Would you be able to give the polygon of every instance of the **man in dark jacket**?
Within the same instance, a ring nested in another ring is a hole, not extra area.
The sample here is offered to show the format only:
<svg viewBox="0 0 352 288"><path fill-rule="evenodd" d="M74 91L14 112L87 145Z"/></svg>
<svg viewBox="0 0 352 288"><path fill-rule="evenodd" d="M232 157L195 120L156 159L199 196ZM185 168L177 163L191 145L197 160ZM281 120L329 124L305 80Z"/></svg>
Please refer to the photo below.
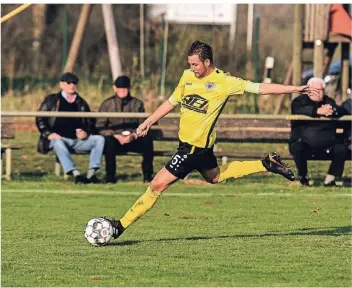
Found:
<svg viewBox="0 0 352 288"><path fill-rule="evenodd" d="M105 151L106 173L105 181L108 183L116 183L116 154L129 151L141 153L143 157L142 165L143 177L144 182L148 182L152 181L154 152L152 135L149 133L145 138L138 138L135 132L136 129L144 119L138 118L98 118L97 120L96 127L100 134L105 136ZM144 106L142 101L130 95L130 79L126 76L120 76L115 81L113 87L115 95L103 101L99 110L101 112L145 112Z"/></svg>
<svg viewBox="0 0 352 288"><path fill-rule="evenodd" d="M36 124L40 133L38 145L38 153L46 154L53 148L66 174L73 175L75 179L75 183L96 183L100 182L95 173L101 166L101 160L104 147L104 137L97 135L93 135L95 131L95 121L90 118L45 117L36 117ZM61 91L55 94L51 94L46 97L42 103L39 110L44 111L86 112L90 112L90 109L86 101L77 94L76 89L79 79L75 74L67 72L60 77L60 85ZM72 151L90 151L89 169L87 173L87 177L82 176L73 163L71 155Z"/></svg>
<svg viewBox="0 0 352 288"><path fill-rule="evenodd" d="M307 159L314 155L323 155L327 157L331 157L332 161L328 173L324 182L324 186L336 186L335 178L342 176L347 149L343 143L338 143L336 136L337 123L334 121L302 121L291 121L291 133L289 147L294 159L300 178L301 185L309 185L309 181L307 177ZM335 101L324 94L325 82L320 78L313 78L308 81L308 85L313 88L320 89L319 95L308 96L304 93L293 100L291 106L291 114L305 115L312 117L339 117L343 115L341 108L336 105Z"/></svg>

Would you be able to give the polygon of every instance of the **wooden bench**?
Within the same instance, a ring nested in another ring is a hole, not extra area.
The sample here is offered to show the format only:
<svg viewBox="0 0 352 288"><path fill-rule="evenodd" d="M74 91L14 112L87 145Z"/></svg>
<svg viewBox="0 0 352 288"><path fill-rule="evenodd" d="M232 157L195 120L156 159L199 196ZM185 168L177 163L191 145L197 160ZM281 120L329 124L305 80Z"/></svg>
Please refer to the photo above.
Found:
<svg viewBox="0 0 352 288"><path fill-rule="evenodd" d="M218 120L216 127L217 134L215 148L215 154L218 158L222 158L222 163L227 163L227 158L242 159L262 159L271 151L261 152L226 152L219 149L220 143L282 143L288 145L290 136L291 128L290 121L274 119L262 119L258 120L252 119L221 119L221 116ZM178 122L177 120L169 119L161 119L159 127L162 131L163 139L156 139L160 141L171 140L177 140ZM309 160L331 160L330 156L321 154L317 155L312 154ZM283 160L293 160L293 156L289 154L279 154ZM343 131L340 127L337 131L338 137L343 137ZM347 156L346 160L352 160L352 154ZM158 125L153 128L158 129Z"/></svg>
<svg viewBox="0 0 352 288"><path fill-rule="evenodd" d="M288 145L291 130L290 125L290 121L284 120L262 119L258 120L252 119L223 119L219 117L216 127L217 135L215 147L215 155L220 159L222 164L226 164L229 158L236 159L263 159L271 151L261 152L249 151L251 152L234 152L223 151L218 147L223 143L283 143ZM162 118L157 125L152 126L152 133L154 141L178 141L179 119ZM158 156L171 157L177 150L154 150L154 156ZM311 155L310 160L331 160L328 155ZM56 157L55 170L56 175L60 175L61 165ZM289 154L280 154L282 160L291 160L294 158ZM127 152L119 155L139 156L139 153ZM338 129L338 134L342 136L342 130ZM346 160L351 160L350 154Z"/></svg>
<svg viewBox="0 0 352 288"><path fill-rule="evenodd" d="M5 165L6 163L5 178L7 180L11 180L12 168L12 150L18 150L22 148L8 143L3 143L4 140L10 140L15 138L15 131L13 127L13 118L11 117L1 117L1 162L0 166L1 170L1 176L3 175L2 172L3 174L2 167L3 165L2 161L4 152L5 154Z"/></svg>

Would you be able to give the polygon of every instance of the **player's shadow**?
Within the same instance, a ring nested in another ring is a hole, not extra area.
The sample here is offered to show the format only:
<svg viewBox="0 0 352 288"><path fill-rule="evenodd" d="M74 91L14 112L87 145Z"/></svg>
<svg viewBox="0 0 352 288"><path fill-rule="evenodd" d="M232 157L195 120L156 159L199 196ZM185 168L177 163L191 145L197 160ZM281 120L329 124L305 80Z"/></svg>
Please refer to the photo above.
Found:
<svg viewBox="0 0 352 288"><path fill-rule="evenodd" d="M341 227L337 227L315 228L302 228L296 231L285 233L275 232L259 234L242 234L234 235L212 236L202 236L188 237L170 238L147 240L132 240L112 242L107 244L107 246L126 246L139 244L147 242L167 242L184 240L191 241L219 239L251 238L273 237L294 236L333 236L335 237L345 235L352 235L352 226L345 226Z"/></svg>

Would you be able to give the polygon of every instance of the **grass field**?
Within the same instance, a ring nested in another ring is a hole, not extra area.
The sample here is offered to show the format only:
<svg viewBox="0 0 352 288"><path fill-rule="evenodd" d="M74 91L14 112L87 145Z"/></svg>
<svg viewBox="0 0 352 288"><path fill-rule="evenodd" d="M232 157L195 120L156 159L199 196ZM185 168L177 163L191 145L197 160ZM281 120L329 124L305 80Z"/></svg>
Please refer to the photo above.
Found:
<svg viewBox="0 0 352 288"><path fill-rule="evenodd" d="M135 182L112 185L78 186L71 184L61 184L18 182L9 183L2 186L2 286L182 286L351 286L351 192L347 189L333 189L325 190L317 188L303 189L278 178L253 176L249 178L214 186L203 186L176 184L165 193L151 211L125 231L122 237L105 247L92 247L83 238L83 226L90 218L101 215L120 217L125 211L144 190L146 186Z"/></svg>
<svg viewBox="0 0 352 288"><path fill-rule="evenodd" d="M53 175L53 156L42 156L35 153L36 136L26 133L18 133L15 138L24 148L14 154L15 173L13 181L2 181L1 246L1 287L39 287L58 286L62 287L161 286L220 286L224 287L235 286L331 286L352 287L351 261L352 257L351 227L352 195L350 188L325 188L320 185L329 163L319 162L309 168L318 185L304 188L279 176L259 174L217 185L196 185L179 182L165 192L151 211L125 231L121 238L104 247L92 247L85 241L83 234L84 225L90 218L98 216L121 217L124 213L145 190L147 186L140 182L139 158L129 159L121 158L119 167L120 181L114 185L105 184L80 186ZM154 162L157 170L167 159L158 157ZM86 166L86 158L82 156L76 158L80 166ZM344 175L351 176L350 163ZM198 178L195 173L190 178Z"/></svg>

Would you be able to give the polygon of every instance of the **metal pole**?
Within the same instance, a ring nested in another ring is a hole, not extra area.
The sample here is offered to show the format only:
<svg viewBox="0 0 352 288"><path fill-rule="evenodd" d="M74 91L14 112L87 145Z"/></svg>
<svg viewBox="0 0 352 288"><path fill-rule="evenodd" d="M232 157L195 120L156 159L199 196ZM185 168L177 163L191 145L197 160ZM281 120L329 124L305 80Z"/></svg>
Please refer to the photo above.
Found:
<svg viewBox="0 0 352 288"><path fill-rule="evenodd" d="M234 58L235 42L236 33L237 17L237 4L233 4L232 6L233 14L233 20L231 23L230 28L229 49L229 64L232 65L233 63Z"/></svg>
<svg viewBox="0 0 352 288"><path fill-rule="evenodd" d="M107 39L109 55L112 74L113 82L120 74L121 76L121 65L119 51L118 43L117 39L114 19L113 10L112 4L102 4L102 8L104 21L105 31Z"/></svg>
<svg viewBox="0 0 352 288"><path fill-rule="evenodd" d="M254 42L253 51L252 49L253 54L255 78L255 82L259 82L260 81L259 76L259 38L260 20L259 16L260 12L259 12L258 8L256 8L255 17L254 40ZM258 95L254 94L253 93L254 101L254 110L256 114L259 113L258 100Z"/></svg>
<svg viewBox="0 0 352 288"><path fill-rule="evenodd" d="M248 4L248 8L247 27L247 51L246 78L249 79L253 80L254 76L253 69L252 47L253 41L253 18L254 8L254 4Z"/></svg>
<svg viewBox="0 0 352 288"><path fill-rule="evenodd" d="M144 4L140 4L140 72L143 79L144 79L145 74L144 67Z"/></svg>

